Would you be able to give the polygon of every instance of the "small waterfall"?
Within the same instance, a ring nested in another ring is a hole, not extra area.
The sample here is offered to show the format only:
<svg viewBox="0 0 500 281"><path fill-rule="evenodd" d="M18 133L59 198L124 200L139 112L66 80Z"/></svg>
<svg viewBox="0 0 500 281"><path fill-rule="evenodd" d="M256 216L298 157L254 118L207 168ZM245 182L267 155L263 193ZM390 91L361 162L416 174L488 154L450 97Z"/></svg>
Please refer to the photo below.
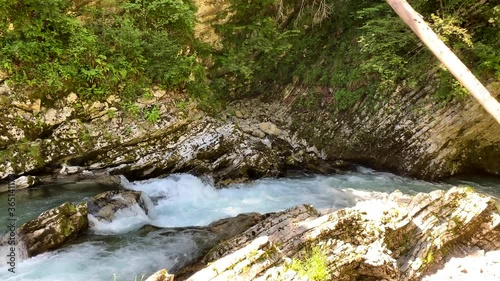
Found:
<svg viewBox="0 0 500 281"><path fill-rule="evenodd" d="M153 202L149 196L144 192L141 192L141 196L140 200L145 209L146 213L147 214L149 218L153 220L157 218L156 210Z"/></svg>
<svg viewBox="0 0 500 281"><path fill-rule="evenodd" d="M137 202L128 207L117 210L114 214L114 218L112 221L100 220L90 213L88 217L91 231L95 234L104 235L109 235L125 233L151 223L156 217L155 207L149 196L146 193L142 192L138 204ZM122 194L117 194L111 198L117 200L123 199Z"/></svg>

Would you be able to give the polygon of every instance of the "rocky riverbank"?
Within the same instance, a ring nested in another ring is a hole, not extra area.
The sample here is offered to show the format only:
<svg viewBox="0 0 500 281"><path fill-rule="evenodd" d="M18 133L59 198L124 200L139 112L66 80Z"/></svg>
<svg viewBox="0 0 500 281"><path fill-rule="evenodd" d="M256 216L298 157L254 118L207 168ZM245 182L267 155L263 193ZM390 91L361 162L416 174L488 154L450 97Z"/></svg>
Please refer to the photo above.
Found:
<svg viewBox="0 0 500 281"><path fill-rule="evenodd" d="M141 229L141 233L153 232L157 235L168 237L177 233L194 233L203 238L196 255L178 265L169 268L177 280L360 280L435 280L451 273L449 267L458 268L461 276L495 276L495 271L487 270L489 265L497 266L500 247L500 214L496 200L469 189L454 187L447 191L438 190L411 196L396 192L391 194L377 193L377 199L366 199L358 203L355 207L337 210L317 210L310 205L300 205L282 212L263 215L252 213L216 221L205 227L189 227L163 228L147 226ZM63 247L70 241L84 234L87 229L96 230L96 224L109 224L127 214L132 215L138 210L147 216L151 210L152 202L145 194L137 191L116 190L103 193L88 199L83 203L75 205L67 203L43 213L36 219L25 224L18 229L18 235L26 248L28 257ZM458 255L473 257L479 264L473 265L452 265ZM156 276L168 276L165 271ZM445 264L444 269L434 272Z"/></svg>
<svg viewBox="0 0 500 281"><path fill-rule="evenodd" d="M171 173L186 172L198 175L211 175L218 186L265 177L282 176L295 170L330 173L351 168L350 162L361 163L415 177L435 179L457 174L478 172L496 175L500 173L497 158L500 148L500 128L472 101L451 104L446 107L436 107L428 97L423 97L414 92L409 95L397 95L392 102L385 100L366 100L355 107L364 114L335 113L328 110L329 99L313 96L318 108L314 110L304 102L303 92L308 90L297 86L286 88L272 101L257 99L233 102L216 115L209 115L197 108L196 101L184 100L182 96L158 90L150 98L138 100L133 106L141 112L147 112L153 107L157 109L158 118L154 123L129 113L119 98L112 96L104 102L81 101L74 93L48 107L35 102L17 100L7 87L3 86L1 93L8 102L0 106L7 113L1 117L0 130L3 136L0 140L0 176L3 180L0 190L7 190L7 182L21 175L40 177L43 182L65 179L103 179L122 174L133 180L163 176ZM41 182L35 178L21 178L16 186L21 189ZM407 108L393 107L398 104L413 103ZM447 121L438 122L430 119Z"/></svg>
<svg viewBox="0 0 500 281"><path fill-rule="evenodd" d="M145 110L153 104L159 108L157 123L153 123L130 115L123 108L119 111L120 99L111 96L106 102L81 102L74 93L50 107L15 100L14 95L7 96L15 106L5 108L7 113L0 125L0 130L5 137L0 140L1 157L0 166L0 178L6 180L9 174L19 175L24 174L41 175L46 182L52 178L100 178L112 175L124 175L130 179L142 179L161 176L178 172L187 172L199 175L210 174L218 186L263 177L281 176L292 170L306 170L329 173L350 168L349 163L342 161L327 161L324 155L316 148L290 131L291 119L279 113L279 105L264 105L250 109L230 107L216 116L211 116L197 109L195 102L182 103L183 107L179 109L179 97L158 90L149 100L140 100L134 105L141 110ZM17 187L26 187L32 184L23 184ZM31 183L38 182L30 179ZM10 91L4 87L3 91Z"/></svg>
<svg viewBox="0 0 500 281"><path fill-rule="evenodd" d="M421 280L424 274L430 272L443 263L448 256L463 245L475 246L486 251L500 250L500 216L495 200L478 194L465 188L454 188L446 192L437 190L428 194L419 194L412 197L395 192L382 201L366 201L354 207L333 212L322 213L307 205L299 206L283 212L272 215L241 234L212 248L199 265L180 271L180 276L174 280L355 280Z"/></svg>

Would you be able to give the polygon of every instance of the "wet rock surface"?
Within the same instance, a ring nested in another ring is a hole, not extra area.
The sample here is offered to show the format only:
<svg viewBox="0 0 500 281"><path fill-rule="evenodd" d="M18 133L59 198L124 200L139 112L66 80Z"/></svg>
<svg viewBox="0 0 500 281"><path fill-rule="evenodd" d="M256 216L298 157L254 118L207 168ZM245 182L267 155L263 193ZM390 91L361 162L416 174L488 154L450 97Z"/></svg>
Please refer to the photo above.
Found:
<svg viewBox="0 0 500 281"><path fill-rule="evenodd" d="M494 200L464 188L453 188L448 191L435 191L428 194L419 194L415 196L408 196L395 192L383 200L361 202L355 207L324 214L307 205L300 206L272 215L240 234L213 247L197 266L204 268L190 273L185 272L174 280L307 280L309 276L304 276L290 266L297 260L305 262L311 257L311 249L319 249L327 272L327 280L420 280L424 274L431 271L444 262L446 257L454 250L463 245L473 246L489 251L500 250L500 216Z"/></svg>
<svg viewBox="0 0 500 281"><path fill-rule="evenodd" d="M17 231L19 239L26 249L28 257L31 257L41 253L61 247L67 242L78 237L82 233L88 229L87 205L84 203L74 205L70 203L65 203L60 206L44 212L35 219L19 227Z"/></svg>
<svg viewBox="0 0 500 281"><path fill-rule="evenodd" d="M270 215L268 214L263 215L256 213L246 213L237 216L218 220L205 227L183 227L159 229L155 232L163 236L172 236L179 235L179 233L189 233L194 237L199 251L191 259L172 267L170 271L176 275L176 280L184 275L188 275L195 271L202 269L203 267L201 259L212 247L218 243L232 238L242 233ZM143 229L146 231L152 226L148 226Z"/></svg>
<svg viewBox="0 0 500 281"><path fill-rule="evenodd" d="M86 203L88 207L88 213L95 217L96 219L100 220L104 220L110 222L114 220L116 212L120 210L130 208L136 204L144 210L145 214L148 214L148 207L146 201L147 200L146 195L139 191L117 190L112 190L99 194L87 199Z"/></svg>

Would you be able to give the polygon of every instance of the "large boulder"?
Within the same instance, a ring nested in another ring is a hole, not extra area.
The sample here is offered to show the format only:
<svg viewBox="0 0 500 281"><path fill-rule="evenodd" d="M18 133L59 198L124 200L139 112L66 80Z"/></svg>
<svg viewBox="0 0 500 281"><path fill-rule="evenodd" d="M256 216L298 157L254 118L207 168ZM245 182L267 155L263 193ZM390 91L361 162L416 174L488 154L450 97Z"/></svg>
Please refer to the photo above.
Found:
<svg viewBox="0 0 500 281"><path fill-rule="evenodd" d="M180 278L182 281L183 275L188 276L193 272L203 268L201 258L214 246L218 243L232 238L242 233L264 219L269 216L256 213L247 213L233 217L221 219L214 222L207 226L182 227L168 228L160 228L150 225L142 228L140 232L150 235L157 235L175 238L180 237L188 238L190 242L195 244L196 250L193 252L185 252L181 253L175 258L175 262L167 264L169 272L176 274L176 280ZM155 274L160 277L164 275L171 276L160 271ZM156 280L151 276L152 280Z"/></svg>
<svg viewBox="0 0 500 281"><path fill-rule="evenodd" d="M35 219L23 225L17 230L19 239L25 247L29 257L34 256L59 247L65 243L77 237L88 228L87 205L83 203L76 205L67 202L59 206L44 212Z"/></svg>
<svg viewBox="0 0 500 281"><path fill-rule="evenodd" d="M419 280L423 274L431 270L441 263L444 257L456 247L463 244L473 245L488 250L500 249L500 215L492 198L481 195L465 188L453 188L447 192L436 191L411 197L396 192L384 200L364 202L353 208L344 209L331 213L322 214L309 205L300 206L272 215L241 234L219 244L210 250L201 262L202 269L191 275L187 280L316 280ZM190 274L184 274L179 280L185 279Z"/></svg>
<svg viewBox="0 0 500 281"><path fill-rule="evenodd" d="M137 204L144 212L147 215L149 211L148 196L139 191L121 190L111 190L99 194L87 199L86 201L88 205L89 214L91 215L100 221L102 220L110 222L114 220L117 211L130 208Z"/></svg>

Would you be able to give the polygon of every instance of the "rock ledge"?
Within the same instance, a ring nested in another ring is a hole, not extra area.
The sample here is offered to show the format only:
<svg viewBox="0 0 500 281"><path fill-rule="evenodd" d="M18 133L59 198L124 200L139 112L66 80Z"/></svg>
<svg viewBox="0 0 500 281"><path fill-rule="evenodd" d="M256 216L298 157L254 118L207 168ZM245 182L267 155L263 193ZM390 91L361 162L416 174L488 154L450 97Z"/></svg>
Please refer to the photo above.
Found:
<svg viewBox="0 0 500 281"><path fill-rule="evenodd" d="M210 280L420 280L424 274L436 269L448 254L461 245L475 246L487 251L500 249L500 216L494 199L479 194L469 189L455 187L446 192L441 190L409 196L396 192L389 196L384 200L362 202L353 208L343 209L332 213L322 214L309 205L303 205L272 215L241 234L214 247L203 259L204 268L194 273L185 273L179 276L175 280L205 281ZM322 279L299 272L293 264L306 265L315 249L319 249L320 256L326 272Z"/></svg>

